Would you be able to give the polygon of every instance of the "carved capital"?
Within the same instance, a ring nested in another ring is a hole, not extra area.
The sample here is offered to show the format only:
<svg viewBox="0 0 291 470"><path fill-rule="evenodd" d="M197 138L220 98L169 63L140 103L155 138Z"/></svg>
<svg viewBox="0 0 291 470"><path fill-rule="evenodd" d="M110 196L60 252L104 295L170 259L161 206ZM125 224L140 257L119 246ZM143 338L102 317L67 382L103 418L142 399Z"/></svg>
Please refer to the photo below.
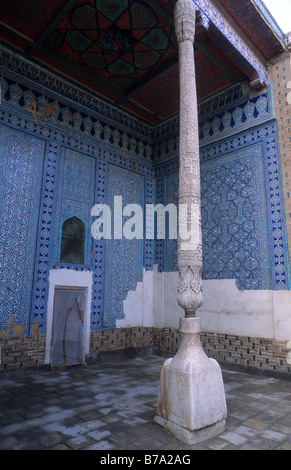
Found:
<svg viewBox="0 0 291 470"><path fill-rule="evenodd" d="M183 42L188 41L194 42L195 32L196 11L194 4L192 0L178 0L175 6L174 18L175 22L175 29L178 42L179 43Z"/></svg>
<svg viewBox="0 0 291 470"><path fill-rule="evenodd" d="M203 303L202 275L202 263L195 263L195 261L186 261L180 260L179 265L179 273L178 296L178 303L185 311L186 317L191 317L195 316L197 310Z"/></svg>

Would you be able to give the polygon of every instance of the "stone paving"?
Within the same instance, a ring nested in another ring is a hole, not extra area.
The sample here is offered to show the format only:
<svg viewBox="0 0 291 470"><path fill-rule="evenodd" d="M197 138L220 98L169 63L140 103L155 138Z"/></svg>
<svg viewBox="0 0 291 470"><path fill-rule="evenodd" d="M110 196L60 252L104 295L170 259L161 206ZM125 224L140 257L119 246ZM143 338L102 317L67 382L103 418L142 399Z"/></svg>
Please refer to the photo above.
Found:
<svg viewBox="0 0 291 470"><path fill-rule="evenodd" d="M228 412L228 417L225 431L219 436L196 446L187 446L174 439L153 422L158 393L160 371L165 358L150 356L130 359L119 362L55 370L33 372L22 376L0 375L0 450L121 450L148 450L171 451L209 450L291 450L291 382L247 374L231 370L223 370Z"/></svg>

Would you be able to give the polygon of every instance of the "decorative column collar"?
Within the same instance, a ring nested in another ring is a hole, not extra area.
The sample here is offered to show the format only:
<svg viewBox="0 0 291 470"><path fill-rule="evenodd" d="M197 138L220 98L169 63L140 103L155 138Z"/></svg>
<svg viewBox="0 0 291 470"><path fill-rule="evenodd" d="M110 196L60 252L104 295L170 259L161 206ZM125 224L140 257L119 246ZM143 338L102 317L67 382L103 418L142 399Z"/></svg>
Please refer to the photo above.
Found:
<svg viewBox="0 0 291 470"><path fill-rule="evenodd" d="M175 14L174 12L175 26L176 34L178 43L184 42L188 40L194 42L195 32L196 11L194 4L192 0L179 0L175 6Z"/></svg>

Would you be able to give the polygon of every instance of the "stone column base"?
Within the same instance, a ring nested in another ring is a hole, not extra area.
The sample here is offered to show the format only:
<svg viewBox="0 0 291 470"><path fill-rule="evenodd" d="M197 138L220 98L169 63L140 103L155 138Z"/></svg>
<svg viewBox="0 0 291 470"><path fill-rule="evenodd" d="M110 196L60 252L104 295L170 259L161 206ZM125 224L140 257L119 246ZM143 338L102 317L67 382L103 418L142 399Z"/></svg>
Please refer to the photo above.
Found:
<svg viewBox="0 0 291 470"><path fill-rule="evenodd" d="M176 438L187 444L195 444L213 437L224 430L227 412L224 388L220 366L215 360L207 357L200 343L200 319L181 317L180 322L180 333L181 337L179 349L175 357L166 361L163 366L161 374L156 422L173 434Z"/></svg>
<svg viewBox="0 0 291 470"><path fill-rule="evenodd" d="M226 423L226 419L200 430L195 431L191 431L170 421L163 418L157 415L154 419L154 422L164 428L168 432L176 439L187 445L195 445L206 441L224 432Z"/></svg>

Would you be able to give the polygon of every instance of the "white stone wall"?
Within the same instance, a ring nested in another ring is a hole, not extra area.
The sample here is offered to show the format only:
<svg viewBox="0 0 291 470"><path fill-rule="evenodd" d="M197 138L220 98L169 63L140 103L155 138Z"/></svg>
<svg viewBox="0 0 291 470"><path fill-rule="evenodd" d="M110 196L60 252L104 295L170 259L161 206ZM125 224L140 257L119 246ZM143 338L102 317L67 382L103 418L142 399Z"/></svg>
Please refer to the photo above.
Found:
<svg viewBox="0 0 291 470"><path fill-rule="evenodd" d="M207 332L271 339L278 341L291 341L291 291L239 291L234 280L209 280L203 281L204 303L197 312L201 320L202 331ZM179 318L184 315L184 311L178 306L177 298L178 272L160 273L156 269L152 272L144 272L143 282L138 283L136 291L129 292L124 304L125 319L117 322L116 327L142 326L160 328L179 328Z"/></svg>

